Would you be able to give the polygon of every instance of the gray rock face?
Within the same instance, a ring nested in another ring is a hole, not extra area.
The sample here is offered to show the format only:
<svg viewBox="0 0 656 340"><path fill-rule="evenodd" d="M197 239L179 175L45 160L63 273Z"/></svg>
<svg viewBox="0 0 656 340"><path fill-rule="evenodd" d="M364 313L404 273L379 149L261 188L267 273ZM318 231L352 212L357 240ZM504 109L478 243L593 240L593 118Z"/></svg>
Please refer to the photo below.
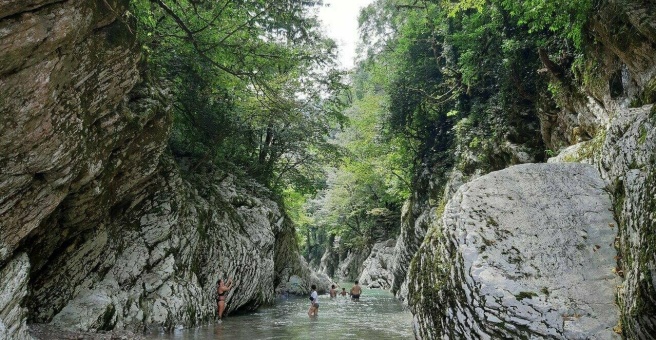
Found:
<svg viewBox="0 0 656 340"><path fill-rule="evenodd" d="M29 284L41 285L40 275L56 248L71 249L77 247L77 242L66 242L79 236L83 238L105 228L97 217L106 213L125 191L140 184L145 176L130 176L135 173L147 174L154 170L152 161L134 162L134 155L143 154L157 158L165 145L161 142L168 128L166 113L155 89L141 86L143 92L153 91L151 96L126 96L140 80L137 64L139 57L134 37L120 17L127 7L128 1L109 0L101 2L75 1L5 1L0 7L0 113L0 270L4 271L16 265L16 253L29 253ZM25 324L28 312L12 315L21 317L4 320L4 329L14 332ZM98 259L76 259L70 261L67 267L86 267L83 276L92 270ZM15 302L22 299L23 290L12 290L2 285L0 291L12 295ZM54 295L67 290L68 279L55 285ZM88 252L97 256L106 246L99 240L98 248ZM81 278L69 272L72 284L77 284ZM151 143L157 136L161 137L156 144ZM31 306L31 298L24 305ZM46 307L56 309L60 305ZM108 184L116 178L114 185Z"/></svg>
<svg viewBox="0 0 656 340"><path fill-rule="evenodd" d="M118 215L109 215L95 235L76 240L77 246L52 257L47 271L40 273L38 284L33 285L31 312L36 319L65 329L90 330L129 329L140 330L146 327L188 327L209 321L214 317L216 309L215 287L219 279L233 278L235 286L226 297L228 314L237 309L252 309L275 299L274 286L275 269L274 258L276 235L282 231L283 218L275 203L265 198L262 189L254 185L249 188L235 185L233 177L211 172L182 179L176 164L169 157L164 157L158 170ZM95 269L88 267L87 261L93 263Z"/></svg>
<svg viewBox="0 0 656 340"><path fill-rule="evenodd" d="M431 213L432 209L426 209L417 217L414 216L414 199L406 201L402 209L400 234L397 240L394 251L394 259L391 268L393 279L391 290L399 300L406 302L407 296L407 282L406 280L408 268L412 259L424 238L426 231L431 223L430 222L433 214Z"/></svg>
<svg viewBox="0 0 656 340"><path fill-rule="evenodd" d="M608 183L613 196L615 213L618 221L618 273L624 280L618 288L618 301L622 314L621 324L617 328L625 337L639 339L653 338L656 330L656 258L654 254L656 227L654 220L654 199L656 184L654 151L656 144L654 139L656 90L656 13L653 9L653 3L634 0L622 1L610 0L602 2L602 6L591 20L591 31L598 46L594 55L585 55L593 62L598 63L603 71L591 73L591 80L579 87L579 93L571 96L570 101L596 101L597 110L604 109L611 122L590 126L590 136L597 132L587 145L571 146L558 158L562 161L586 161L596 165ZM589 107L579 106L578 116L592 116L596 114ZM565 114L559 112L558 121L564 121ZM616 32L632 32L620 35Z"/></svg>
<svg viewBox="0 0 656 340"><path fill-rule="evenodd" d="M373 247L369 256L363 263L364 268L358 280L361 285L369 288L390 289L393 282L393 275L390 270L392 264L394 260L394 251L396 242L392 239L387 241L376 243Z"/></svg>
<svg viewBox="0 0 656 340"><path fill-rule="evenodd" d="M302 269L295 271L304 276L295 275L297 274L292 275L275 290L278 295L285 295L289 294L296 295L306 295L310 293L312 285L316 285L318 294L322 294L328 292L333 282L325 273L318 273L310 269L307 263L303 257L299 255L298 260Z"/></svg>
<svg viewBox="0 0 656 340"><path fill-rule="evenodd" d="M656 165L654 154L656 147L656 131L655 106L649 105L639 108L621 111L609 130L602 151L601 168L604 175L612 185L615 196L615 211L619 219L619 263L618 272L624 279L618 290L618 302L622 310L622 329L627 337L642 339L652 337L656 332L656 242Z"/></svg>
<svg viewBox="0 0 656 340"><path fill-rule="evenodd" d="M341 237L336 236L329 239L329 246L327 246L319 262L318 272L325 274L329 277L336 277L338 266L339 268L340 257L340 253L344 253L341 249Z"/></svg>
<svg viewBox="0 0 656 340"><path fill-rule="evenodd" d="M117 176L123 156L123 148L130 149L135 133L148 123L155 124L153 118L158 112L132 112L128 106L137 103L125 96L139 80L137 65L139 57L134 39L124 22L118 19L127 6L127 1L110 0L105 2L71 1L50 1L4 2L2 6L14 14L0 20L0 92L0 163L3 170L0 176L0 229L2 236L0 243L0 264L4 263L21 242L64 202L70 192L101 185L99 178Z"/></svg>
<svg viewBox="0 0 656 340"><path fill-rule="evenodd" d="M26 316L27 312L23 306L24 300L28 293L27 289L29 276L29 261L28 256L24 253L19 253L5 267L0 270L0 311L0 339L31 339L26 323Z"/></svg>
<svg viewBox="0 0 656 340"><path fill-rule="evenodd" d="M366 247L362 249L357 251L349 251L347 255L344 259L339 262L338 267L335 274L337 280L342 281L354 281L358 279L364 267L364 262L370 254L370 249Z"/></svg>
<svg viewBox="0 0 656 340"><path fill-rule="evenodd" d="M619 311L615 303L615 290L619 281L614 272L616 264L614 243L617 230L613 217L611 200L605 189L605 184L594 167L580 164L533 164L516 166L486 175L462 186L447 205L444 214L424 242L410 270L410 305L415 316L415 330L417 338L428 339L448 338L455 339L505 338L605 339L620 338L613 330L619 320Z"/></svg>
<svg viewBox="0 0 656 340"><path fill-rule="evenodd" d="M401 223L401 232L397 240L394 251L394 255L391 267L391 271L393 279L391 290L400 301L407 305L408 301L408 269L410 268L411 260L418 250L423 241L427 231L431 226L435 224L435 219L440 217L442 208L426 202L419 204L414 203L415 199L411 199L406 202L402 210ZM463 183L464 179L462 173L454 169L450 174L443 191L442 197L448 198L453 196L458 189ZM471 175L472 179L480 175ZM420 212L418 216L414 215Z"/></svg>
<svg viewBox="0 0 656 340"><path fill-rule="evenodd" d="M211 320L216 314L216 284L219 279L233 278L235 286L227 295L227 313L255 308L274 299L276 286L295 274L311 283L311 273L300 271L298 252L285 242L293 238L293 229L267 191L255 183L235 182L234 177L210 166L191 173L183 160L174 161L165 149L171 122L166 91L141 80L137 65L140 57L134 35L123 19L128 0L87 1L75 0L61 1L31 0L0 3L0 261L0 337L27 338L26 319L72 330L89 331L125 329L188 327Z"/></svg>

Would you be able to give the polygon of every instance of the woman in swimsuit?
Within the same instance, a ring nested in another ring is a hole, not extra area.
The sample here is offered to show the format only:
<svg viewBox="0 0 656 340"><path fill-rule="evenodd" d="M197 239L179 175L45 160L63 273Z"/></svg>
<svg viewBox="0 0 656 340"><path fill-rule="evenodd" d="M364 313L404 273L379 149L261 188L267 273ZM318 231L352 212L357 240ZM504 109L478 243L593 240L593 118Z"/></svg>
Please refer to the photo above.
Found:
<svg viewBox="0 0 656 340"><path fill-rule="evenodd" d="M218 282L217 287L218 310L218 317L220 321L222 319L222 315L225 309L225 298L226 292L232 288L232 279L228 279L228 285L225 285L223 280L221 278Z"/></svg>

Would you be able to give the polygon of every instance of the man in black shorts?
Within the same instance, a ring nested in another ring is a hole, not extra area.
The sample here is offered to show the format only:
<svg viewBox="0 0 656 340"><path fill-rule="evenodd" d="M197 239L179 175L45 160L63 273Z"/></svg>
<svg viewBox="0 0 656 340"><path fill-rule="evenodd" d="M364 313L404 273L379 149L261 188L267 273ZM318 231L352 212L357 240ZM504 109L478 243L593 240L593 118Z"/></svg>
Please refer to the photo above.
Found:
<svg viewBox="0 0 656 340"><path fill-rule="evenodd" d="M350 292L352 301L359 301L359 299L361 292L361 288L358 283L358 281L355 281L355 285L351 288Z"/></svg>

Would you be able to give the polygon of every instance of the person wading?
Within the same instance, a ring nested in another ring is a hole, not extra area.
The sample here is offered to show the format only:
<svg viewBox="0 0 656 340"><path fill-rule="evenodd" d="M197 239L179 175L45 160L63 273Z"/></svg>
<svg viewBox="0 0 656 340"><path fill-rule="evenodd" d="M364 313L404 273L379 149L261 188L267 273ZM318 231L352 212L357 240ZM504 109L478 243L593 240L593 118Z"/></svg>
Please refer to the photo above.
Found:
<svg viewBox="0 0 656 340"><path fill-rule="evenodd" d="M337 295L336 286L334 285L332 285L329 293L330 294L330 298L332 299L336 297Z"/></svg>
<svg viewBox="0 0 656 340"><path fill-rule="evenodd" d="M225 309L225 299L227 291L231 289L232 287L232 279L228 279L227 286L221 278L218 282L217 287L218 310L218 319L221 320L222 318L223 313Z"/></svg>
<svg viewBox="0 0 656 340"><path fill-rule="evenodd" d="M359 299L361 292L361 288L358 283L360 282L356 281L355 280L355 285L351 288L350 293L352 301L359 301Z"/></svg>
<svg viewBox="0 0 656 340"><path fill-rule="evenodd" d="M316 290L316 285L311 285L312 292L311 293L310 297L311 305L308 311L308 315L312 317L313 316L317 316L318 314L319 303L318 302L318 294Z"/></svg>

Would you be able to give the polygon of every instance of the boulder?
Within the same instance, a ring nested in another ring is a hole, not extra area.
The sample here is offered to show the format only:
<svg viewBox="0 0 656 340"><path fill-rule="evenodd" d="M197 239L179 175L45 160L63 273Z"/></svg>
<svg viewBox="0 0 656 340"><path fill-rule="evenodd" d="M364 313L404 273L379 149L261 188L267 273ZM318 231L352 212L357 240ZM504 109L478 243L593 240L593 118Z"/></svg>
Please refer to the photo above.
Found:
<svg viewBox="0 0 656 340"><path fill-rule="evenodd" d="M415 317L415 334L420 339L539 338L570 339L602 339L621 338L613 329L619 322L619 310L615 303L615 290L620 281L616 273L616 257L615 240L617 233L610 199L604 182L595 168L588 164L521 164L488 174L462 186L447 204L444 213L429 232L410 269L409 304Z"/></svg>

